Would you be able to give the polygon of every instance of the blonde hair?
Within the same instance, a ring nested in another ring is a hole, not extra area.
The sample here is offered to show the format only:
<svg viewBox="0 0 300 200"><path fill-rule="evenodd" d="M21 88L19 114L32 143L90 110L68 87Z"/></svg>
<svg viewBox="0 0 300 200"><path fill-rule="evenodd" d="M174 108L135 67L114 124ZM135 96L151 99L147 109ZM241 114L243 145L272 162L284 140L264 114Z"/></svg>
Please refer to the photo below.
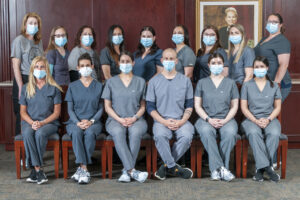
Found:
<svg viewBox="0 0 300 200"><path fill-rule="evenodd" d="M23 18L21 29L21 33L25 38L26 36L26 24L29 17L33 17L37 19L38 25L38 31L34 36L35 45L36 43L37 45L40 41L42 37L41 34L42 24L40 16L36 13L34 12L30 12L26 14Z"/></svg>
<svg viewBox="0 0 300 200"><path fill-rule="evenodd" d="M246 45L245 33L244 28L242 25L238 24L234 24L230 26L229 31L229 35L230 33L230 31L233 27L238 29L242 36L242 41L241 41L239 49L236 55L235 59L233 63L237 63L239 60ZM234 46L230 41L229 39L228 41L228 48L229 46L228 53L228 58L232 55L234 47Z"/></svg>
<svg viewBox="0 0 300 200"><path fill-rule="evenodd" d="M232 12L235 13L236 17L238 17L238 15L237 10L233 7L229 7L225 9L225 14L227 15L228 12Z"/></svg>
<svg viewBox="0 0 300 200"><path fill-rule="evenodd" d="M28 83L26 89L27 98L29 99L34 96L36 92L35 87L36 89L36 80L33 74L34 70L35 67L38 62L44 62L45 66L46 76L46 83L53 86L57 88L62 92L63 92L62 88L57 84L50 73L49 64L46 58L42 56L38 56L33 59L33 60L30 67L29 78Z"/></svg>
<svg viewBox="0 0 300 200"><path fill-rule="evenodd" d="M51 50L56 49L55 43L54 39L55 41L55 32L59 29L63 29L65 33L67 38L68 38L68 35L66 29L62 26L55 26L51 31L49 41L48 46L45 52L46 53ZM65 50L67 47L67 42L64 46Z"/></svg>

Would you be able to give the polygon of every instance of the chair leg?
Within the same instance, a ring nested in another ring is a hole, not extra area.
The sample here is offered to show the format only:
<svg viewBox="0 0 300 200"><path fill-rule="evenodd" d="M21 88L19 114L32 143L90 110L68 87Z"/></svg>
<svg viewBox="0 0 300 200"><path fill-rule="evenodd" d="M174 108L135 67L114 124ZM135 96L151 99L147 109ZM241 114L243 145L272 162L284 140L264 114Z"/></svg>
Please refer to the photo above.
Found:
<svg viewBox="0 0 300 200"><path fill-rule="evenodd" d="M108 144L107 146L106 144L107 151L107 155L108 159L107 157L108 163L108 175L109 179L112 179L112 167L113 153L113 149L112 145Z"/></svg>
<svg viewBox="0 0 300 200"><path fill-rule="evenodd" d="M24 146L20 144L20 146L22 157L22 163L23 165L22 164L23 168L24 172L26 169L26 162L25 147Z"/></svg>
<svg viewBox="0 0 300 200"><path fill-rule="evenodd" d="M104 144L101 149L101 157L102 163L101 161L102 167L102 178L105 179L106 177L106 172L107 156L106 147Z"/></svg>
<svg viewBox="0 0 300 200"><path fill-rule="evenodd" d="M147 141L146 150L146 163L148 175L148 179L150 179L151 175L151 153L152 155L151 150L151 141Z"/></svg>
<svg viewBox="0 0 300 200"><path fill-rule="evenodd" d="M243 178L246 178L247 176L247 168L248 152L248 148L249 144L248 140L243 140L243 148L242 152L243 156L242 159L242 172Z"/></svg>
<svg viewBox="0 0 300 200"><path fill-rule="evenodd" d="M60 143L59 141L55 141L54 144L54 154L55 170L55 177L58 178L59 178L59 161L60 155L59 157L60 151Z"/></svg>
<svg viewBox="0 0 300 200"><path fill-rule="evenodd" d="M284 141L282 141L281 150L281 158L282 162L281 171L281 178L284 179L285 179L286 175L286 169L287 155L288 145L288 141L286 140Z"/></svg>
<svg viewBox="0 0 300 200"><path fill-rule="evenodd" d="M197 178L201 178L202 172L202 159L203 147L200 143L200 145L197 145L197 160L196 158L197 162Z"/></svg>
<svg viewBox="0 0 300 200"><path fill-rule="evenodd" d="M20 145L19 143L21 142L15 141L14 145L15 151L15 155L16 169L16 173L17 179L20 179L21 177L21 163L20 165L21 159L21 151L20 153L21 149ZM23 161L23 165L25 165L24 160Z"/></svg>
<svg viewBox="0 0 300 200"><path fill-rule="evenodd" d="M68 168L69 156L68 147L66 143L67 142L62 142L62 150L63 158L62 156L63 160L63 175L64 179L67 179L68 173Z"/></svg>
<svg viewBox="0 0 300 200"><path fill-rule="evenodd" d="M280 168L280 163L281 159L279 158L281 158L282 150L282 141L279 141L279 143L277 151L277 165L276 170Z"/></svg>
<svg viewBox="0 0 300 200"><path fill-rule="evenodd" d="M190 150L191 156L190 154L191 158L191 169L193 172L193 177L195 177L195 171L196 173L195 167L196 169L195 164L196 166L196 160L195 162L196 158L196 145L194 144L192 144Z"/></svg>
<svg viewBox="0 0 300 200"><path fill-rule="evenodd" d="M238 140L235 146L235 153L236 169L236 177L239 178L241 177L241 159L242 145L242 141L240 140Z"/></svg>
<svg viewBox="0 0 300 200"><path fill-rule="evenodd" d="M152 167L153 177L154 175L157 170L157 151L156 147L154 143L152 143Z"/></svg>

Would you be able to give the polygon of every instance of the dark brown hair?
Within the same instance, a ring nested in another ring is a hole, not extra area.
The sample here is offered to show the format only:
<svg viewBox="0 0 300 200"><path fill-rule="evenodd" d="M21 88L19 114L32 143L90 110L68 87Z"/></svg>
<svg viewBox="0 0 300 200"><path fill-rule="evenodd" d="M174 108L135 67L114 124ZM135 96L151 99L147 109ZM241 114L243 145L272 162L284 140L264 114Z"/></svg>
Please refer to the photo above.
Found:
<svg viewBox="0 0 300 200"><path fill-rule="evenodd" d="M258 56L254 59L253 63L253 67L254 67L254 63L257 61L263 62L268 68L269 66L269 62L267 58L263 56ZM272 88L274 87L274 83L273 82L266 73L266 79L269 81Z"/></svg>
<svg viewBox="0 0 300 200"><path fill-rule="evenodd" d="M81 42L80 38L85 28L87 28L91 29L94 41L93 42L91 46L92 49L95 49L96 45L96 35L94 30L91 26L85 25L83 26L81 26L76 35L75 42L75 46L81 47Z"/></svg>
<svg viewBox="0 0 300 200"><path fill-rule="evenodd" d="M201 34L201 47L198 51L197 53L197 57L204 55L205 53L206 46L204 42L203 41L203 36L205 31L209 29L211 29L215 32L216 36L216 41L213 47L210 51L209 53L211 54L217 50L219 48L221 48L220 42L218 29L215 26L211 25L206 25Z"/></svg>

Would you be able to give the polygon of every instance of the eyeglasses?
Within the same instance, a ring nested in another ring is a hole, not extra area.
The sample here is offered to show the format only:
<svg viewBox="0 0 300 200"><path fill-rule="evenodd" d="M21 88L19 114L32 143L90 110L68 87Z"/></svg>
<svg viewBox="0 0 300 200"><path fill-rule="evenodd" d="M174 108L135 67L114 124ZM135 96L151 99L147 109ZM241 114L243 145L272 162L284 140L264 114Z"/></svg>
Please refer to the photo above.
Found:
<svg viewBox="0 0 300 200"><path fill-rule="evenodd" d="M39 66L37 65L33 67L36 69L40 69L38 68L43 69L47 68L43 65Z"/></svg>
<svg viewBox="0 0 300 200"><path fill-rule="evenodd" d="M66 37L66 34L57 34L53 36L57 38L63 37Z"/></svg>
<svg viewBox="0 0 300 200"><path fill-rule="evenodd" d="M204 36L216 36L216 34L215 33L209 34L205 33Z"/></svg>
<svg viewBox="0 0 300 200"><path fill-rule="evenodd" d="M278 24L280 23L277 21L267 21L267 23Z"/></svg>

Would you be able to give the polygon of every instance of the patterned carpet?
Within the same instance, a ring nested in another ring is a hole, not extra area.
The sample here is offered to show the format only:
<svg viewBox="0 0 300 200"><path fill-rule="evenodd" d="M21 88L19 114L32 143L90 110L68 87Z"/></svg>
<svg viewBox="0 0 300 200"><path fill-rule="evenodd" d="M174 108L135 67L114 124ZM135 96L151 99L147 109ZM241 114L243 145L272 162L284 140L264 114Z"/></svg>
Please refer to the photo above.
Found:
<svg viewBox="0 0 300 200"><path fill-rule="evenodd" d="M31 184L25 182L25 178L29 175L30 170L22 171L22 180L16 180L14 152L5 152L3 145L0 145L0 176L1 180L0 187L0 200L47 199L51 200L56 199L62 200L67 199L78 200L82 199L89 200L131 200L135 199L140 200L146 200L150 199L161 200L168 199L172 200L179 199L195 200L196 199L224 199L228 200L235 199L249 200L247 199L270 200L296 200L300 199L300 174L299 170L300 164L300 150L288 150L287 178L278 183L274 183L267 180L261 183L258 183L251 180L254 170L253 156L249 155L248 179L237 179L230 183L222 182L214 182L209 180L209 174L206 167L204 167L204 178L198 179L185 180L178 178L168 178L164 181L154 180L152 179L142 184L135 182L125 184L116 182L116 180L120 174L120 167L114 166L113 180L106 179L104 180L100 178L100 164L98 160L90 169L92 176L92 182L88 185L79 185L70 179L64 180L63 178L55 179L53 169L53 158L52 152L45 153L45 162L46 164L45 171L49 179L48 183L44 185ZM69 176L77 169L74 164L74 157L71 153ZM143 169L145 165L141 162L137 169ZM94 156L99 158L100 153L96 151ZM62 177L62 169L59 176Z"/></svg>

